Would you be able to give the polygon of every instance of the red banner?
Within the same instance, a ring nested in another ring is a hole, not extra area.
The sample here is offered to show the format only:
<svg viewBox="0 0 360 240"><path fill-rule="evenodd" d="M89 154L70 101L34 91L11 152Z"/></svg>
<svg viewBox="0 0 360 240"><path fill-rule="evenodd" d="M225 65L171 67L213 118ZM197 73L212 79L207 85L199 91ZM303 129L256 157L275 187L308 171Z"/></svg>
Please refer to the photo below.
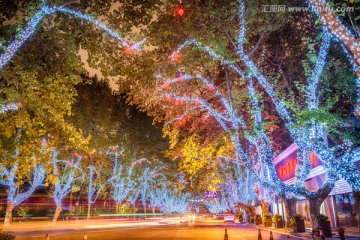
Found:
<svg viewBox="0 0 360 240"><path fill-rule="evenodd" d="M298 163L298 158L297 153L298 155L298 150L295 150L287 156L284 157L281 161L281 162L275 165L275 168L277 172L278 177L283 181L285 181L294 177L295 177L295 173L296 167ZM310 154L311 168L314 168L320 165L321 163L318 157L312 152L310 152Z"/></svg>

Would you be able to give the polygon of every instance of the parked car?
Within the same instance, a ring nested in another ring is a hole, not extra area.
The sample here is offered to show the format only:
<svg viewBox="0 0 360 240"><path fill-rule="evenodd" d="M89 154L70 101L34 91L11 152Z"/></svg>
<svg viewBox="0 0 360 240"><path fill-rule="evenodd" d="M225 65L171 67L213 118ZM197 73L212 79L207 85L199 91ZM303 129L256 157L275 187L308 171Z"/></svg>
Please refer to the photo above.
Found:
<svg viewBox="0 0 360 240"><path fill-rule="evenodd" d="M224 223L228 222L232 222L235 223L235 218L234 214L225 214L224 219Z"/></svg>

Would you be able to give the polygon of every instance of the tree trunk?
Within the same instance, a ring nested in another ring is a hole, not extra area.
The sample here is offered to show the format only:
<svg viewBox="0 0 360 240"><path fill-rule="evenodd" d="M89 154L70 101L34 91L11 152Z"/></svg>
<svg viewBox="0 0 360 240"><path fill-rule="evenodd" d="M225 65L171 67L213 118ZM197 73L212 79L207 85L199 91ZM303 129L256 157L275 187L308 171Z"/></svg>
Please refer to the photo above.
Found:
<svg viewBox="0 0 360 240"><path fill-rule="evenodd" d="M54 223L56 223L60 214L62 210L62 208L61 207L57 207L52 221Z"/></svg>
<svg viewBox="0 0 360 240"><path fill-rule="evenodd" d="M321 205L324 200L325 199L313 198L309 198L307 199L309 202L309 210L312 227L314 224L314 220L316 217L316 216L320 214L320 209Z"/></svg>
<svg viewBox="0 0 360 240"><path fill-rule="evenodd" d="M355 201L355 210L358 222L358 227L360 232L360 192L355 192L354 190L353 194Z"/></svg>
<svg viewBox="0 0 360 240"><path fill-rule="evenodd" d="M70 211L73 212L73 193L71 190L70 195L70 204L69 202L70 207Z"/></svg>
<svg viewBox="0 0 360 240"><path fill-rule="evenodd" d="M269 213L268 211L269 207L269 203L262 200L260 201L260 205L262 209L262 217L263 217Z"/></svg>
<svg viewBox="0 0 360 240"><path fill-rule="evenodd" d="M252 218L255 219L256 213L255 214L255 209L251 206L247 205L243 203L238 203L238 205L237 203L238 207L244 210L249 214L247 215L251 215Z"/></svg>
<svg viewBox="0 0 360 240"><path fill-rule="evenodd" d="M87 221L91 220L90 219L91 208L91 204L92 203L88 202L87 213Z"/></svg>
<svg viewBox="0 0 360 240"><path fill-rule="evenodd" d="M290 221L294 214L295 215L296 213L296 203L297 199L293 197L289 199L284 196L280 196L284 204L286 216L286 227L289 227Z"/></svg>
<svg viewBox="0 0 360 240"><path fill-rule="evenodd" d="M136 217L135 215L136 211L136 203L134 203L133 206L133 212L134 220Z"/></svg>
<svg viewBox="0 0 360 240"><path fill-rule="evenodd" d="M116 201L115 212L117 214L119 214L119 204L121 203L117 202Z"/></svg>
<svg viewBox="0 0 360 240"><path fill-rule="evenodd" d="M9 226L11 224L12 218L12 212L16 205L12 203L9 201L8 200L7 204L5 216L4 223L4 227Z"/></svg>
<svg viewBox="0 0 360 240"><path fill-rule="evenodd" d="M78 220L79 211L80 205L80 200L83 188L84 188L84 184L82 184L78 193L75 204L75 210L74 212L76 216L76 220Z"/></svg>

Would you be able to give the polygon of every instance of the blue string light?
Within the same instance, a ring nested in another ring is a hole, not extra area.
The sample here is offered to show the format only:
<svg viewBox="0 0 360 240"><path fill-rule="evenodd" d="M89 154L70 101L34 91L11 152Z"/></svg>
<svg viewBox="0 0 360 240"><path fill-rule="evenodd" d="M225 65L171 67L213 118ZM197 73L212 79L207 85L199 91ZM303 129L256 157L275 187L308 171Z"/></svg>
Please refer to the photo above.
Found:
<svg viewBox="0 0 360 240"><path fill-rule="evenodd" d="M350 181L354 189L358 189L359 174L352 161L341 160L342 164L337 164L331 149L327 146L321 143L324 131L325 123L318 123L313 120L310 126L303 125L299 128L295 126L295 121L281 100L277 95L269 81L261 72L261 71L245 52L243 45L246 33L244 7L243 1L239 1L240 21L240 28L238 38L238 45L237 54L251 74L246 76L243 71L236 65L222 56L212 49L204 44L199 42L194 39L186 41L175 50L171 56L171 59L175 60L179 58L181 52L188 46L192 46L205 52L214 59L219 60L220 62L236 72L239 76L248 80L248 90L252 104L252 110L254 118L254 122L257 127L256 132L257 136L254 136L249 133L241 116L236 116L233 109L229 108L228 96L226 98L221 95L216 86L210 85L214 94L222 104L221 111L216 106L212 106L208 101L200 96L195 96L193 92L191 96L180 96L174 93L168 93L175 90L172 86L181 82L188 81L199 81L202 87L209 85L209 82L200 75L192 76L184 74L178 78L167 80L162 75L155 76L165 87L159 90L162 96L171 100L183 102L186 106L190 105L191 110L198 109L202 112L207 112L210 116L214 117L225 132L229 134L236 150L236 154L243 163L249 170L253 178L263 186L269 188L276 193L283 193L290 192L296 196L301 195L308 197L312 197L316 196L317 192L311 192L305 189L304 183L311 169L310 156L310 151L314 150L320 157L324 167L327 169L327 178L321 189L331 189L334 185L339 175L343 175L350 170L351 172L347 178L342 176ZM278 113L285 123L285 125L293 139L299 148L299 163L296 169L295 180L295 185L291 186L283 183L278 177L272 161L273 157L269 142L264 130L261 126L262 122L260 109L255 95L255 91L249 78L255 78L264 89L272 101ZM324 29L322 42L316 63L309 81L307 97L308 109L313 110L318 108L319 100L316 95L317 90L324 67L326 63L326 57L330 43L331 35L327 29ZM263 165L261 171L263 176L261 177L254 169L250 158L246 155L240 142L238 132L240 129L244 132L245 138L256 147L258 156ZM354 155L351 151L346 155L342 156L346 159L353 159ZM268 172L271 179L271 183L265 178ZM188 111L179 118L185 117Z"/></svg>
<svg viewBox="0 0 360 240"><path fill-rule="evenodd" d="M4 53L0 55L0 70L3 69L14 56L21 47L35 32L37 28L45 17L52 15L56 12L60 12L68 14L89 22L104 30L107 34L116 39L120 42L123 47L132 49L130 51L141 51L140 47L145 41L145 39L138 42L133 45L132 46L128 43L116 32L90 16L77 11L62 7L52 6L43 5L39 11L34 15L28 23L26 27L19 35L16 39L9 44Z"/></svg>

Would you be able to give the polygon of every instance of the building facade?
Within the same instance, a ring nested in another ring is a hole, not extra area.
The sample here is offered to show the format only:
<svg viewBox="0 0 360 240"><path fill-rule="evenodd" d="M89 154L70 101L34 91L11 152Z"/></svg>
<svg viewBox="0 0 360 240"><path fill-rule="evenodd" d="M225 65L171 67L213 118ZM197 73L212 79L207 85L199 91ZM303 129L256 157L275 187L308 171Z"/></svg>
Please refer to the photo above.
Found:
<svg viewBox="0 0 360 240"><path fill-rule="evenodd" d="M357 227L358 223L356 218L355 207L355 202L350 185L345 180L341 179L336 182L334 188L321 206L321 213L322 213L329 217L332 227L344 226L347 227ZM293 144L275 158L274 161L275 168L280 179L284 182L290 185L294 184L295 171L298 159L297 157L298 149L297 144ZM310 159L312 164L312 168L305 182L306 188L311 191L316 191L322 186L326 178L326 170L322 165L321 160L314 153L310 153ZM310 218L308 201L304 198L303 199L299 198L296 205L297 214L301 215L304 219L306 225L310 227ZM280 214L286 219L284 208L284 206L280 199L275 198L275 200L271 205L270 209L273 214ZM358 157L354 160L360 172L360 154L357 154ZM360 147L357 151L360 153Z"/></svg>

